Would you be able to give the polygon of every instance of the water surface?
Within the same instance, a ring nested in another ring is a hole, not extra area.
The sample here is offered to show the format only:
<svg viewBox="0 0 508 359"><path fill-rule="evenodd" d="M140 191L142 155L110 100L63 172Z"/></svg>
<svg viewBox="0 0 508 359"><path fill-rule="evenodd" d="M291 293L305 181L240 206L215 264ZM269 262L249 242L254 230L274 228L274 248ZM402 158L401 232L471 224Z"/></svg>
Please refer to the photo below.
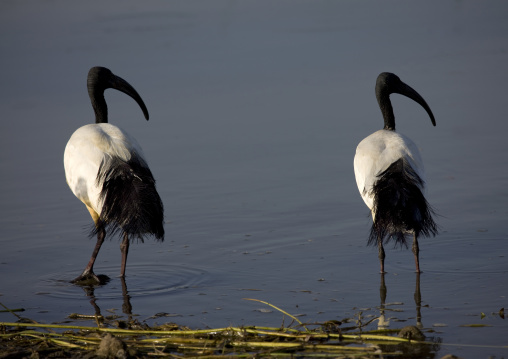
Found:
<svg viewBox="0 0 508 359"><path fill-rule="evenodd" d="M496 313L508 306L507 245L508 193L506 84L508 79L508 5L499 0L486 4L468 1L418 3L394 1L366 5L351 1L294 1L264 2L204 1L102 2L3 2L0 6L0 43L2 71L0 89L0 200L0 302L12 308L25 307L24 316L45 323L64 321L70 313L121 312L127 300L136 319L159 323L170 321L196 328L242 325L277 326L290 321L270 308L243 298L256 298L278 306L308 322L384 314L384 321L371 324L395 328L420 324L427 335L441 342L438 357L451 352L465 358L507 357L507 321ZM93 294L68 283L86 266L95 241L86 239L91 217L65 184L62 153L73 130L94 120L86 89L86 75L90 66L104 65L131 83L143 97L151 115L146 123L136 103L122 93L106 92L111 121L136 137L147 155L166 209L166 240L162 244L151 241L131 246L125 284L119 279L120 253L117 239L104 243L95 270L112 278L106 286L94 289ZM435 114L438 127L433 128L424 110L408 99L392 95L398 129L419 144L427 169L428 199L440 215L441 235L420 241L422 274L418 280L411 251L387 248L384 299L376 249L365 247L371 220L356 187L352 165L357 142L383 126L374 94L375 77L382 71L393 71L424 96ZM11 314L0 313L0 321L14 320ZM414 300L418 282L421 302Z"/></svg>

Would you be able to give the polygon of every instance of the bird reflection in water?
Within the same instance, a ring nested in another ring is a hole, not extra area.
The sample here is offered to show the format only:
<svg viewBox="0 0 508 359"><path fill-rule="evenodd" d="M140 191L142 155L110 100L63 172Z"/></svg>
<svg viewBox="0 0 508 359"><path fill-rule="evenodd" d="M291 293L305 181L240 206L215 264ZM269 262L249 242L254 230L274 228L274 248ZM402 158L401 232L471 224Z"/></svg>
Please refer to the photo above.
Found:
<svg viewBox="0 0 508 359"><path fill-rule="evenodd" d="M127 317L125 321L128 325L123 325L119 323L120 326L126 326L132 324L132 306L130 301L131 297L128 293L127 285L124 277L119 277L121 282L122 290L122 296L123 300L122 305L122 311ZM95 289L98 287L90 285L91 286L84 286L81 288L85 291L86 296L90 298L90 303L94 309L96 321L103 322L105 317L101 314L101 310L97 303L97 299L95 295ZM114 319L118 319L116 315Z"/></svg>
<svg viewBox="0 0 508 359"><path fill-rule="evenodd" d="M399 343L396 347L380 345L382 351L389 350L393 351L395 349L404 353L404 358L434 358L440 347L441 337L427 337L423 334L424 328L422 321L421 307L422 297L420 287L420 273L416 273L414 299L416 314L416 321L415 325L409 325L402 328L399 332L398 336L422 343ZM380 277L380 314L378 320L378 330L388 330L390 325L390 318L387 318L385 312L388 311L386 302L387 294L387 288L385 280L385 275L383 272Z"/></svg>
<svg viewBox="0 0 508 359"><path fill-rule="evenodd" d="M385 318L385 309L386 303L387 289L385 281L385 274L382 272L380 282L380 314L378 322L378 329L388 329L390 324L390 320ZM420 330L424 329L423 328L421 312L421 302L420 279L420 273L416 273L415 287L414 298L416 309L416 327Z"/></svg>

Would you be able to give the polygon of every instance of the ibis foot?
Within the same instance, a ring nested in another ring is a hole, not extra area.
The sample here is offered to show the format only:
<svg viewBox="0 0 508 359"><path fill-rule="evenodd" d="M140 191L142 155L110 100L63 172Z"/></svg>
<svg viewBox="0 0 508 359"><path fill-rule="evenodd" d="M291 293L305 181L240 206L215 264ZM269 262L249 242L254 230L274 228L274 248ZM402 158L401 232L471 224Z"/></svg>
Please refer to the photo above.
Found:
<svg viewBox="0 0 508 359"><path fill-rule="evenodd" d="M88 272L90 273L86 273L82 274L70 282L73 284L81 286L98 286L103 285L109 282L110 280L109 276L103 275L96 275L92 272Z"/></svg>

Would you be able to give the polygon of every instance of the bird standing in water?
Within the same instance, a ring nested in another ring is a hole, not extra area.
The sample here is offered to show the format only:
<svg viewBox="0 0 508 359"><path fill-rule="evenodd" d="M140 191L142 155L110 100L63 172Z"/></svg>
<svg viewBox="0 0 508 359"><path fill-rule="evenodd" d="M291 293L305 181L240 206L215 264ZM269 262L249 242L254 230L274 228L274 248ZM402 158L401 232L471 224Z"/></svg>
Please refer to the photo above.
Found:
<svg viewBox="0 0 508 359"><path fill-rule="evenodd" d="M406 236L413 235L412 250L415 258L416 272L420 273L418 237L423 236L435 236L439 230L432 217L433 212L424 195L425 182L423 162L417 147L408 137L395 132L395 119L391 102L389 96L394 92L408 97L422 106L429 115L433 125L436 125L433 113L423 98L413 89L402 81L395 74L384 72L378 76L375 89L376 97L384 119L384 128L372 134L361 141L357 147L354 162L354 168L357 186L364 201L371 211L373 219L373 223L367 245L378 245L381 273L384 273L384 263L385 255L383 244L393 240L395 244L407 246Z"/></svg>
<svg viewBox="0 0 508 359"><path fill-rule="evenodd" d="M87 82L88 92L96 116L95 124L88 124L76 130L67 143L64 155L64 164L67 183L75 196L85 204L95 223L90 235L97 235L97 241L90 260L82 274L72 281L78 284L86 283L101 284L99 277L92 271L97 255L106 236L106 229L111 234L119 232L124 236L120 246L122 255L121 270L121 277L124 277L130 240L135 239L143 240L146 235L153 235L157 239L163 241L164 237L163 216L163 205L155 186L155 181L141 148L135 139L119 128L108 123L108 111L103 92L110 87L128 95L136 101L142 110L147 121L149 118L148 111L141 97L131 85L105 67L94 67L89 70Z"/></svg>

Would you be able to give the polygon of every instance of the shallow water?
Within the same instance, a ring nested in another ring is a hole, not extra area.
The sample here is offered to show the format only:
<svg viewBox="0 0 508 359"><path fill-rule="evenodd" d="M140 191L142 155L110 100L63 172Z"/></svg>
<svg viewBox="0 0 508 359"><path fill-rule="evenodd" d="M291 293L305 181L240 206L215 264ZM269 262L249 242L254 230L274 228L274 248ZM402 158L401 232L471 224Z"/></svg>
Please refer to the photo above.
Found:
<svg viewBox="0 0 508 359"><path fill-rule="evenodd" d="M498 0L485 5L471 1L417 3L394 1L364 5L356 2L154 1L148 6L134 1L77 4L60 1L3 2L0 6L0 40L2 75L0 86L0 164L2 171L0 178L0 302L9 307L25 307L24 316L42 322L64 321L70 313L115 312L158 323L169 321L196 328L236 325L289 325L289 318L261 303L243 300L250 297L274 304L308 322L384 314L389 329L420 323L428 335L441 342L437 358L450 352L465 358L508 357L507 322L496 313L508 306L507 223L508 180L506 84L508 79L507 4ZM111 282L91 293L68 283L87 263L95 241L86 239L91 221L87 211L66 186L63 168L63 151L72 131L94 119L85 88L87 70L94 65L104 65L131 83L143 97L152 117L146 122L134 101L120 93L106 92L111 121L135 136L147 155L166 209L166 239L163 244L149 241L131 246L125 284L119 278L120 254L117 240L105 243L98 258L95 272L111 276ZM441 235L420 241L422 273L419 279L421 303L414 301L417 282L411 251L387 248L384 310L376 248L365 247L371 220L356 188L352 163L357 142L383 125L373 91L376 77L381 71L393 71L425 97L438 121L435 129L417 103L392 95L398 129L419 144L427 168L428 199L440 215ZM0 321L14 320L11 314L0 313ZM463 325L486 324L481 328Z"/></svg>

